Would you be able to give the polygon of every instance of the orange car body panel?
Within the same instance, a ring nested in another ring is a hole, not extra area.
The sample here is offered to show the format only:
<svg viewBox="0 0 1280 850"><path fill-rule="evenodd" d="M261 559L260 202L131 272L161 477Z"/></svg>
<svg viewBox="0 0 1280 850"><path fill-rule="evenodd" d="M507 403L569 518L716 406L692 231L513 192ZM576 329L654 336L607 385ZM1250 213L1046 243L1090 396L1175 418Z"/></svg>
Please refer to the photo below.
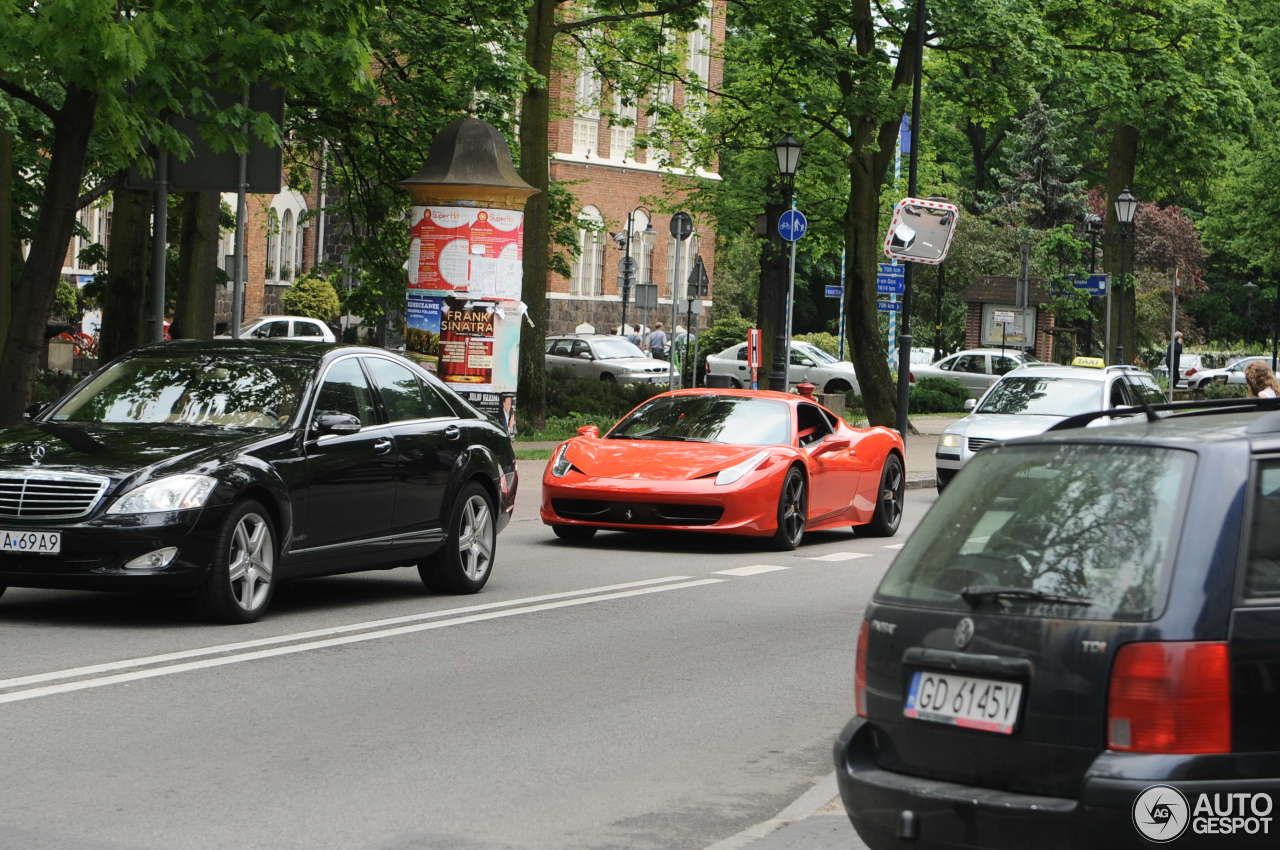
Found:
<svg viewBox="0 0 1280 850"><path fill-rule="evenodd" d="M824 407L837 421L836 431L822 442L801 448L795 435L798 405L812 401L795 395L768 391L688 389L660 395L717 394L784 400L791 408L793 443L768 446L575 437L567 441L566 458L573 466L563 477L554 477L552 469L559 447L553 453L543 473L541 517L545 524L620 529L689 530L771 537L777 530L777 511L783 478L791 465L803 468L808 485L808 531L870 523L874 513L883 465L891 451L904 458L903 443L897 432L883 427L855 428ZM715 485L715 474L763 451L770 453L766 462L731 485ZM850 440L848 449L823 450L823 443L842 438ZM723 511L716 519L709 519L717 508ZM691 522L684 514L697 516Z"/></svg>

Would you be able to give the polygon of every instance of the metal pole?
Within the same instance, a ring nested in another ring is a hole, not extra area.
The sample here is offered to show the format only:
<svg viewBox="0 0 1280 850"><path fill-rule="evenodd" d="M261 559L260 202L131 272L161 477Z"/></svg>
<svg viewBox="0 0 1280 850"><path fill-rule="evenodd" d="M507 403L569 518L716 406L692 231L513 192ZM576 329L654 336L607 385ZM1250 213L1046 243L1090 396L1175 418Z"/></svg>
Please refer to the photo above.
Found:
<svg viewBox="0 0 1280 850"><path fill-rule="evenodd" d="M838 313L838 359L843 362L845 351L845 298L846 276L846 262L847 248L842 248L840 274L841 296L840 305Z"/></svg>
<svg viewBox="0 0 1280 850"><path fill-rule="evenodd" d="M1172 285L1171 298L1171 331L1169 341L1169 355L1170 377L1168 393L1168 400L1171 404L1173 400L1175 369L1179 369L1179 364L1174 361L1174 350L1176 330L1177 304L1177 299L1179 275L1179 270L1175 266L1175 274Z"/></svg>
<svg viewBox="0 0 1280 850"><path fill-rule="evenodd" d="M686 328L686 341L684 355L684 359L688 362L690 375L688 386L694 386L696 374L692 357L692 308L693 300L690 295L687 283L686 284L686 297L687 305ZM682 386L684 386L683 373L683 363L682 366Z"/></svg>
<svg viewBox="0 0 1280 850"><path fill-rule="evenodd" d="M1273 302L1272 325L1272 369L1275 373L1277 365L1277 338L1280 333L1280 280L1276 284L1276 292Z"/></svg>
<svg viewBox="0 0 1280 850"><path fill-rule="evenodd" d="M235 273L233 285L232 310L230 325L231 336L236 339L240 338L240 327L243 321L245 288L247 277L247 263L245 257L246 226L247 220L247 194L248 186L247 169L248 125L244 124L241 130L247 135L244 141L245 149L238 157L238 183L236 225L234 242L235 264ZM242 100L242 106L247 110L249 106L249 95L246 87Z"/></svg>
<svg viewBox="0 0 1280 850"><path fill-rule="evenodd" d="M902 328L899 337L896 426L905 444L908 426L909 380L910 353L912 344L911 322L912 268L914 263L904 262L904 286L901 311L902 315ZM908 197L915 197L918 189L918 162L921 134L921 93L925 18L925 0L916 0L915 17L915 41L916 53L914 59L911 132L911 148L909 156Z"/></svg>
<svg viewBox="0 0 1280 850"><path fill-rule="evenodd" d="M167 250L168 196L168 152L161 151L157 153L156 166L156 183L154 195L152 261L152 312L148 322L148 336L151 342L163 342L165 309L166 305L165 288Z"/></svg>
<svg viewBox="0 0 1280 850"><path fill-rule="evenodd" d="M624 259L628 261L623 264L621 324L619 335L626 337L627 304L630 292L630 254L634 209L628 213L625 238L625 254Z"/></svg>
<svg viewBox="0 0 1280 850"><path fill-rule="evenodd" d="M1124 294L1127 288L1129 249L1127 244L1126 233L1129 226L1122 223L1120 227L1120 248L1121 288L1120 301L1117 308L1117 318L1115 364L1124 365L1124 331L1126 307Z"/></svg>
<svg viewBox="0 0 1280 850"><path fill-rule="evenodd" d="M790 242L788 269L788 288L786 302L785 327L785 345L784 350L787 354L788 372L788 384L789 382L789 372L790 356L793 328L794 294L794 289L797 240L793 239ZM789 208L794 212L796 208L793 190L791 194Z"/></svg>
<svg viewBox="0 0 1280 850"><path fill-rule="evenodd" d="M677 317L677 291L680 280L680 256L683 240L676 238L673 261L673 275L671 297L671 310L670 329L668 339L669 389L675 389L675 366L674 362L675 352L675 337Z"/></svg>

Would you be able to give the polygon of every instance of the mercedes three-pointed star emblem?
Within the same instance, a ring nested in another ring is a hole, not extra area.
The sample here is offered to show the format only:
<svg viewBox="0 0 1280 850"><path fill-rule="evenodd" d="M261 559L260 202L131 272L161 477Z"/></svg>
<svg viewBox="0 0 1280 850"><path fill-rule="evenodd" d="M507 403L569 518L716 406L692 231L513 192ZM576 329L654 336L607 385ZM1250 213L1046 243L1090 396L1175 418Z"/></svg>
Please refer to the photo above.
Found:
<svg viewBox="0 0 1280 850"><path fill-rule="evenodd" d="M46 453L46 448L42 445L36 445L30 450L30 455L33 465L39 465L43 459Z"/></svg>

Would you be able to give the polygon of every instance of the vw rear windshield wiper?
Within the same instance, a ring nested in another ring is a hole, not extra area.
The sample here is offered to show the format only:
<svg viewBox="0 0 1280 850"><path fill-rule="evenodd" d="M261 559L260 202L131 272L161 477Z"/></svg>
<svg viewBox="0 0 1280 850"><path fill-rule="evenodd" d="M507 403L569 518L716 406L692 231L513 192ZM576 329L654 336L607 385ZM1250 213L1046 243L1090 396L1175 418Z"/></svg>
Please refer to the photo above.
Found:
<svg viewBox="0 0 1280 850"><path fill-rule="evenodd" d="M993 585L968 585L960 591L960 595L970 606L975 606L984 599L1007 599L1068 605L1089 606L1093 604L1092 600L1085 598L1060 595L1032 589Z"/></svg>

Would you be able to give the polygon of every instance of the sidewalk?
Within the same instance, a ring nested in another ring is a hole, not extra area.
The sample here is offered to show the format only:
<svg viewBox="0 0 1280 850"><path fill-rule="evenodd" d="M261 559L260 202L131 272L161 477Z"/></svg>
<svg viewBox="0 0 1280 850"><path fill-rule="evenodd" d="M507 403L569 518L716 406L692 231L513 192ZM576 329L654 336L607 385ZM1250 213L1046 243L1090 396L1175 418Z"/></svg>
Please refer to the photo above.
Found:
<svg viewBox="0 0 1280 850"><path fill-rule="evenodd" d="M936 469L934 455L938 437L947 426L961 418L961 413L953 416L929 416L912 419L911 424L921 433L908 435L906 442L906 451L907 487L911 489L936 487ZM530 442L517 440L514 445L518 449L537 449L550 450L559 445L559 441L540 441Z"/></svg>

